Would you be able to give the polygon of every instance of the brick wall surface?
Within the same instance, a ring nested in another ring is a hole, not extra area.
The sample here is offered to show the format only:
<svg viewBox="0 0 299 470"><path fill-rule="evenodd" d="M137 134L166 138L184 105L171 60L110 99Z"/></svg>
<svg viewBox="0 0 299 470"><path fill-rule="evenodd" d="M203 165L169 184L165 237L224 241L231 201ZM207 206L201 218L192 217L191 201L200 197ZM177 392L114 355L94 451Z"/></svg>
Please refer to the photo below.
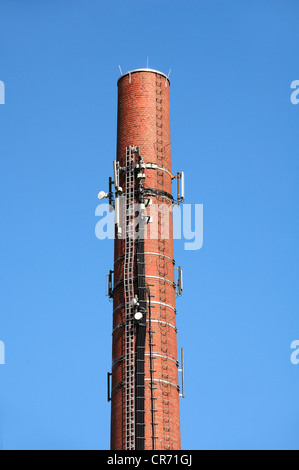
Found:
<svg viewBox="0 0 299 470"><path fill-rule="evenodd" d="M146 281L150 286L152 306L151 313L152 320L151 324L153 349L155 429L155 446L157 450L180 450L180 431L176 320L172 226L172 215L156 212L149 206L147 210L154 212L154 219L150 229L157 234L155 239L149 238L145 240L145 267ZM126 146L139 146L144 162L157 164L160 169L145 169L145 187L156 189L172 194L170 134L169 81L161 74L148 71L140 71L122 77L118 84L118 125L117 158L121 166L125 166ZM111 433L111 448L115 450L124 449L125 422L124 393L124 325L125 318L123 281L125 244L123 240L115 239L115 248L113 318ZM145 449L152 449L152 424L150 379L149 336L147 327L145 355ZM171 201L167 198L159 196L151 196L153 206L164 205L171 209ZM163 227L169 225L169 237L163 233ZM121 184L125 192L125 178L121 176Z"/></svg>

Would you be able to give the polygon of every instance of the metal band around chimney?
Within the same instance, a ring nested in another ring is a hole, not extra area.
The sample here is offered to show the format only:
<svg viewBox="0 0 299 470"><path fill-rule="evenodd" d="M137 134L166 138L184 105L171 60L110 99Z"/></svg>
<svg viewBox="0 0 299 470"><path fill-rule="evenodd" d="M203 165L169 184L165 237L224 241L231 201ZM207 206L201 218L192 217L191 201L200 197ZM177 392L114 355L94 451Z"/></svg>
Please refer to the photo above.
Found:
<svg viewBox="0 0 299 470"><path fill-rule="evenodd" d="M146 275L145 277L150 279L154 279L164 281L170 284L175 288L176 287L175 283L163 277L154 276ZM123 285L124 281L124 279L121 279L119 282L114 285L114 289L118 288L118 287ZM137 277L134 277L134 281L136 281Z"/></svg>
<svg viewBox="0 0 299 470"><path fill-rule="evenodd" d="M164 360L169 360L173 362L179 367L179 362L173 358L169 356L153 353L152 356L154 358L160 358ZM112 368L113 368L118 364L124 361L125 357L124 355L123 355L118 358L114 360L112 364ZM145 356L150 356L150 354L149 353L145 353Z"/></svg>
<svg viewBox="0 0 299 470"><path fill-rule="evenodd" d="M173 307L173 306L166 303L161 302L157 301L151 301L151 304L156 304L164 306L171 309L176 313L176 308ZM113 312L114 313L118 310L125 307L125 303L121 304L114 309ZM146 302L149 303L148 299Z"/></svg>
<svg viewBox="0 0 299 470"><path fill-rule="evenodd" d="M177 327L168 322L166 322L159 320L155 319L151 319L151 322L158 323L162 325L169 326L171 328L172 328L177 332ZM121 323L115 327L112 332L113 335L114 333L114 332L120 328L124 327L125 325L125 323ZM148 318L146 321L147 322L149 322Z"/></svg>
<svg viewBox="0 0 299 470"><path fill-rule="evenodd" d="M150 255L157 256L165 258L169 260L174 264L175 264L175 260L166 255L160 253L154 252L147 252L143 253L146 255ZM124 259L124 255L121 256L115 260L115 264Z"/></svg>

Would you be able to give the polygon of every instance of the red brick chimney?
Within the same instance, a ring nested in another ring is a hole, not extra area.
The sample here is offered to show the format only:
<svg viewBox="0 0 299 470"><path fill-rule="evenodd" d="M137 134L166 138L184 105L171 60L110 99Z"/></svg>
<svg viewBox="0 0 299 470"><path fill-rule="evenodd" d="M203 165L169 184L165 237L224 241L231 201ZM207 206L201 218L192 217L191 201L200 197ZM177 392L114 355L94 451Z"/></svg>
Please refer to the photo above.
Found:
<svg viewBox="0 0 299 470"><path fill-rule="evenodd" d="M121 199L125 201L115 241L113 304L113 336L111 402L111 450L180 450L180 428L176 314L176 289L174 269L172 214L170 213L169 238L165 237L163 230L168 222L168 215L154 210L157 205L171 209L173 205L172 186L170 123L169 91L170 85L168 77L162 73L149 69L141 69L124 74L118 82L117 174L120 181L114 181L116 193L116 211ZM133 202L143 210L144 227L139 227L139 238L132 239L132 215L129 207ZM143 237L143 229L151 230L155 225L156 237ZM149 219L150 212L157 215Z"/></svg>

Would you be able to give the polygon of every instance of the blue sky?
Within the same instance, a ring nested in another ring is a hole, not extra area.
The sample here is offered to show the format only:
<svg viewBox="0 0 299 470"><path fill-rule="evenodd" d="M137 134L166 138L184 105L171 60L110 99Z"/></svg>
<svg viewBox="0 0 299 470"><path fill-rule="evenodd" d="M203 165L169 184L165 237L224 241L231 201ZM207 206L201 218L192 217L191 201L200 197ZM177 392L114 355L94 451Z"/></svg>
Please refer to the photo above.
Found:
<svg viewBox="0 0 299 470"><path fill-rule="evenodd" d="M6 104L0 106L1 303L0 338L5 344L6 364L0 366L0 445L5 449L109 449L110 406L106 401L106 374L111 368L112 307L105 296L105 276L113 264L113 241L97 241L94 232L98 190L106 188L116 150L116 117L118 65L125 71L146 66L147 56L151 67L167 73L171 67L171 119L173 171L186 171L186 202L204 204L204 246L199 252L184 251L183 241L175 241L175 258L184 270L184 296L177 301L178 344L185 347L186 399L181 401L182 448L187 449L299 449L299 368L290 363L290 343L299 338L298 317L298 157L299 107L290 104L291 82L298 79L299 5L296 0L230 0L164 1L34 0L0 0L0 79L6 86Z"/></svg>

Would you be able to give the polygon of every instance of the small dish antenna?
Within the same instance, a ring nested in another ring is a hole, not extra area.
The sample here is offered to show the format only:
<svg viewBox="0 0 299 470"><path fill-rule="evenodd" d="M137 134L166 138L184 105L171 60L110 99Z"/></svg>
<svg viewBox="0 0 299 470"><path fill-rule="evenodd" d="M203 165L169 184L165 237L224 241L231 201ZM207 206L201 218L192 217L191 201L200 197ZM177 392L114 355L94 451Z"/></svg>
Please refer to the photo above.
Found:
<svg viewBox="0 0 299 470"><path fill-rule="evenodd" d="M106 192L102 191L101 190L98 194L98 196L97 196L99 200L101 200L108 197L108 194Z"/></svg>
<svg viewBox="0 0 299 470"><path fill-rule="evenodd" d="M140 312L136 312L134 316L134 317L136 321L140 321L143 317L143 314Z"/></svg>

